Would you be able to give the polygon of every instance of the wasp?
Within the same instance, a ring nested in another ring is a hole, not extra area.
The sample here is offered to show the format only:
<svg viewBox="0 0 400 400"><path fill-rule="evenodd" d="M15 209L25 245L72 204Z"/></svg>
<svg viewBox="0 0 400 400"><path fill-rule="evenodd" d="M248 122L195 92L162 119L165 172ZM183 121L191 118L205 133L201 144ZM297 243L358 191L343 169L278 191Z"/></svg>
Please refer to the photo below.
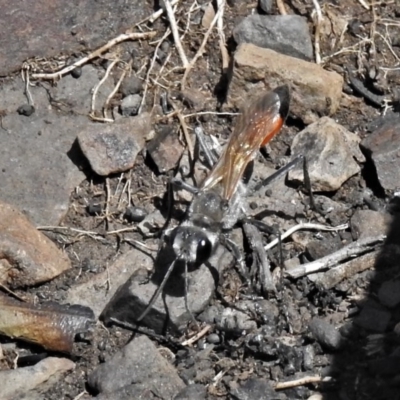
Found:
<svg viewBox="0 0 400 400"><path fill-rule="evenodd" d="M256 156L260 148L265 145L280 132L289 111L289 88L285 85L263 94L244 107L236 122L234 129L225 148L207 176L198 188L185 185L194 195L192 200L186 212L186 216L180 225L170 230L167 234L175 256L162 281L147 307L137 319L137 322L141 321L147 314L163 289L177 262L183 262L185 267L186 294L187 292L187 276L188 266L200 265L208 260L214 253L218 245L222 243L235 252L235 257L240 258L239 254L227 239L226 234L241 218L242 210L242 200L246 193L246 189L241 181L247 167ZM202 149L205 153L209 152L206 147ZM185 304L188 312L187 301L185 296ZM213 158L209 153L208 158Z"/></svg>

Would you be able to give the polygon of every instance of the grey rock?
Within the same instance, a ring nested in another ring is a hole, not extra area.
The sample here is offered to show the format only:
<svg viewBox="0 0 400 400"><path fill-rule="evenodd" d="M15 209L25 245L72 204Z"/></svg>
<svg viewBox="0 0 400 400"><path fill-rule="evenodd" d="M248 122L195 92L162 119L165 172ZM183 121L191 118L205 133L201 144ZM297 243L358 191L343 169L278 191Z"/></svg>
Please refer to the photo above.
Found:
<svg viewBox="0 0 400 400"><path fill-rule="evenodd" d="M132 118L124 118L113 124L102 125L94 123L89 125L83 130L78 133L78 141L83 153L87 158L94 172L100 175L105 176L113 173L122 172L132 168L135 162L137 154L142 150L145 144L145 138L151 130L151 119L149 113L144 113L139 116Z"/></svg>
<svg viewBox="0 0 400 400"><path fill-rule="evenodd" d="M264 12L267 14L271 14L273 6L273 1L271 0L259 0L259 8Z"/></svg>
<svg viewBox="0 0 400 400"><path fill-rule="evenodd" d="M132 94L134 95L129 95L124 98L121 102L120 109L121 114L124 116L130 116L137 115L139 108L141 104L142 98L141 96L137 94Z"/></svg>
<svg viewBox="0 0 400 400"><path fill-rule="evenodd" d="M397 306L400 302L400 281L396 280L390 280L383 283L379 289L378 294L378 298L382 305L392 308Z"/></svg>
<svg viewBox="0 0 400 400"><path fill-rule="evenodd" d="M315 352L313 345L308 345L303 348L303 363L304 369L310 371L314 370L314 366Z"/></svg>
<svg viewBox="0 0 400 400"><path fill-rule="evenodd" d="M128 4L121 3L101 2L94 0L89 0L76 7L75 3L56 0L50 4L45 0L37 0L34 4L24 3L19 3L16 9L14 3L4 3L0 17L0 26L2 26L2 36L8 39L0 47L0 77L20 70L24 61L36 57L42 59L50 59L62 54L80 52L84 48L92 50L103 45L109 40L126 31L152 13L152 8L140 1L133 1ZM90 22L86 16L91 15Z"/></svg>
<svg viewBox="0 0 400 400"><path fill-rule="evenodd" d="M248 16L235 27L233 31L233 36L237 44L247 43L251 43L262 48L267 48L283 54L307 60L313 59L313 50L311 38L306 18L296 15L287 15L269 16L254 14Z"/></svg>
<svg viewBox="0 0 400 400"><path fill-rule="evenodd" d="M138 229L144 237L151 237L163 227L165 223L165 219L163 215L161 214L160 210L156 210L150 214L146 215L144 219L138 224Z"/></svg>
<svg viewBox="0 0 400 400"><path fill-rule="evenodd" d="M69 290L65 302L72 304L80 304L91 308L97 319L105 307L120 286L124 285L131 275L141 267L150 270L153 266L153 259L139 250L135 249L131 249L117 258L117 260L104 271L91 277L88 281L74 286ZM107 285L108 278L110 281L110 285Z"/></svg>
<svg viewBox="0 0 400 400"><path fill-rule="evenodd" d="M125 218L130 222L142 222L148 214L146 210L144 208L135 206L131 206L129 207L128 207L124 215L124 219Z"/></svg>
<svg viewBox="0 0 400 400"><path fill-rule="evenodd" d="M375 236L383 234L387 234L392 218L389 214L385 214L377 211L369 210L356 210L351 219L351 229L352 235L354 240Z"/></svg>
<svg viewBox="0 0 400 400"><path fill-rule="evenodd" d="M126 76L122 82L120 88L120 90L124 97L131 95L137 94L141 91L143 87L143 83L142 80L137 77L133 75L129 76Z"/></svg>
<svg viewBox="0 0 400 400"><path fill-rule="evenodd" d="M73 369L76 365L70 360L63 358L49 357L32 366L21 368L0 371L0 397L2 400L31 399L29 400L44 399L41 393L49 389L61 379L64 373Z"/></svg>
<svg viewBox="0 0 400 400"><path fill-rule="evenodd" d="M310 330L317 341L324 347L330 350L336 350L340 348L342 343L343 339L339 331L334 328L330 323L322 319L314 318L310 324Z"/></svg>
<svg viewBox="0 0 400 400"><path fill-rule="evenodd" d="M343 77L335 72L326 71L319 65L284 55L272 50L259 47L249 43L240 44L234 55L234 59L229 72L230 79L228 95L228 105L239 108L247 104L252 96L256 96L261 92L272 89L287 83L291 89L291 95L290 114L299 118L307 124L314 122L321 116L334 114L339 106L342 94Z"/></svg>
<svg viewBox="0 0 400 400"><path fill-rule="evenodd" d="M386 331L391 317L391 313L382 307L378 307L374 304L367 303L361 311L360 315L355 319L355 323L359 326L369 331L382 333Z"/></svg>
<svg viewBox="0 0 400 400"><path fill-rule="evenodd" d="M132 391L136 387L142 390L150 391L160 399L171 399L185 387L185 385L178 375L175 369L159 352L153 343L145 336L136 336L133 340L117 353L107 362L98 366L88 377L88 383L90 387L103 394L113 394L115 399L120 397L116 396L116 391L120 390L125 387L125 390L130 384ZM137 395L130 398L138 398Z"/></svg>
<svg viewBox="0 0 400 400"><path fill-rule="evenodd" d="M172 250L167 247L162 249L157 258L152 277L148 280L148 273L142 269L138 270L115 294L100 317L106 322L111 318L113 318L133 324L149 303L159 286L174 258ZM183 266L177 265L168 280L162 292L142 322L157 332L162 332L167 322L169 328L172 332L179 333L191 317L186 309L184 300L185 290L184 270ZM203 265L188 274L188 289L187 298L189 311L195 315L201 312L209 303L215 291L215 284L213 276L208 267ZM221 247L209 261L211 265L220 267L231 261L231 256L227 256L226 250Z"/></svg>
<svg viewBox="0 0 400 400"><path fill-rule="evenodd" d="M360 171L360 167L354 158L361 162L365 160L359 148L359 138L327 116L309 126L294 137L291 149L292 157L302 154L307 157L310 179L313 190L318 191L334 191L340 188L345 181ZM294 170L290 171L288 176L291 181L303 182L303 169L297 166Z"/></svg>
<svg viewBox="0 0 400 400"><path fill-rule="evenodd" d="M396 191L400 189L400 118L395 119L390 119L363 140L361 144L367 151L375 166L380 184L385 190Z"/></svg>
<svg viewBox="0 0 400 400"><path fill-rule="evenodd" d="M257 329L257 325L256 321L252 320L250 316L245 313L228 307L224 309L221 315L219 320L216 321L216 327L221 331L238 333L243 332L249 332L253 331Z"/></svg>
<svg viewBox="0 0 400 400"><path fill-rule="evenodd" d="M174 400L206 400L207 398L207 388L204 386L200 384L193 384L189 385L180 392L174 397Z"/></svg>
<svg viewBox="0 0 400 400"><path fill-rule="evenodd" d="M157 167L160 173L163 173L168 171L175 167L182 155L184 148L180 142L176 133L172 131L170 127L167 126L157 133L154 139L149 142L147 149L150 155Z"/></svg>
<svg viewBox="0 0 400 400"><path fill-rule="evenodd" d="M31 223L28 218L13 206L0 202L0 283L13 288L30 286L45 282L52 279L71 268L71 264L68 257L65 253L58 249L56 245L42 233L37 230Z"/></svg>
<svg viewBox="0 0 400 400"><path fill-rule="evenodd" d="M263 379L259 379L251 378L242 385L238 387L231 388L230 393L232 399L237 400L251 400L270 399L283 400L287 397L282 393L276 393L272 386L267 380Z"/></svg>
<svg viewBox="0 0 400 400"><path fill-rule="evenodd" d="M35 113L28 118L17 114L16 110L21 103L25 102L23 82L14 79L3 84L0 90L0 109L5 111L6 115L2 117L2 129L0 129L0 141L3 155L0 159L0 182L1 190L0 199L14 205L29 216L36 225L57 225L68 209L71 191L85 179L85 175L73 163L79 164L82 159L74 142L76 138L76 130L87 124L87 118L77 115L61 114L49 108L48 98L45 90L40 87L34 87L30 89L35 102Z"/></svg>

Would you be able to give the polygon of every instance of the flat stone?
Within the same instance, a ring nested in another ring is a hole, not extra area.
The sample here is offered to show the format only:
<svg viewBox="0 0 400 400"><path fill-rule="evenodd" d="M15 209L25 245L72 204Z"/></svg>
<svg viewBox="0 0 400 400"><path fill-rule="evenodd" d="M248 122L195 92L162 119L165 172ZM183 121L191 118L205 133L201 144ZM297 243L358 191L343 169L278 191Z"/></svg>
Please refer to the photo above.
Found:
<svg viewBox="0 0 400 400"><path fill-rule="evenodd" d="M155 263L155 271L149 282L144 283L147 279L147 272L139 269L115 294L100 317L107 323L110 318L114 318L123 321L134 324L140 315L149 303L159 286L174 258L171 249L164 247L159 254ZM186 309L184 299L185 291L184 268L179 265L171 275L162 292L142 322L143 324L157 332L163 332L166 324L172 333L179 333L192 318ZM213 275L207 266L203 265L188 274L188 289L187 298L189 311L194 315L203 311L210 301L215 292L215 283ZM218 268L232 261L231 255L224 248L220 247L215 255L209 260L210 264Z"/></svg>
<svg viewBox="0 0 400 400"><path fill-rule="evenodd" d="M122 99L120 107L121 114L124 116L130 116L137 115L142 99L141 95L135 94L131 94Z"/></svg>
<svg viewBox="0 0 400 400"><path fill-rule="evenodd" d="M70 195L73 189L85 179L84 173L77 168L83 158L74 142L76 138L76 131L87 124L87 118L81 115L62 114L50 108L46 91L40 87L31 87L31 91L35 104L35 113L28 117L17 114L17 108L26 101L24 94L24 83L16 78L15 80L5 82L0 89L0 109L5 111L6 115L2 117L2 129L0 129L0 139L3 155L0 159L0 185L1 189L0 200L14 205L29 216L36 225L57 225L64 216L69 206Z"/></svg>
<svg viewBox="0 0 400 400"><path fill-rule="evenodd" d="M396 191L400 190L400 118L395 119L390 119L363 140L361 144L366 150L368 155L372 160L375 166L380 184L385 190Z"/></svg>
<svg viewBox="0 0 400 400"><path fill-rule="evenodd" d="M230 81L228 97L229 104L237 108L249 102L249 93L255 96L260 92L272 89L287 83L291 89L291 97L290 110L291 114L301 119L307 124L314 122L321 116L334 114L338 108L342 94L343 78L335 72L326 71L319 65L296 58L284 55L270 49L264 49L249 43L242 43L235 53L230 73Z"/></svg>
<svg viewBox="0 0 400 400"><path fill-rule="evenodd" d="M321 345L330 350L335 350L339 349L342 343L342 337L339 331L335 329L333 325L326 321L322 319L314 318L311 322L309 327L314 337Z"/></svg>
<svg viewBox="0 0 400 400"><path fill-rule="evenodd" d="M354 240L380 235L388 233L392 219L391 215L382 213L377 211L369 210L356 210L351 219L350 223L352 235Z"/></svg>
<svg viewBox="0 0 400 400"><path fill-rule="evenodd" d="M93 123L89 125L83 130L78 133L78 141L83 153L87 158L94 172L102 176L107 176L111 174L125 171L133 167L138 154L143 148L145 144L145 138L149 133L151 129L151 119L149 113L144 113L139 116L132 118L123 118L112 124L101 124Z"/></svg>
<svg viewBox="0 0 400 400"><path fill-rule="evenodd" d="M381 304L388 307L392 308L397 306L400 302L400 280L390 280L383 283L379 289L378 293L378 297Z"/></svg>
<svg viewBox="0 0 400 400"><path fill-rule="evenodd" d="M5 285L15 288L36 285L50 280L72 267L69 259L65 253L58 249L56 245L42 233L37 230L31 223L27 217L14 207L8 204L0 203L0 282Z"/></svg>
<svg viewBox="0 0 400 400"><path fill-rule="evenodd" d="M355 320L355 323L359 326L369 331L382 333L386 331L388 325L391 318L391 313L381 307L376 307L375 305L371 305L367 303L361 311L359 315Z"/></svg>
<svg viewBox="0 0 400 400"><path fill-rule="evenodd" d="M307 60L312 60L313 56L313 50L311 38L306 17L295 15L273 15L275 16L266 15L252 14L243 19L233 30L233 36L237 44L250 43L260 47L270 49L282 54Z"/></svg>
<svg viewBox="0 0 400 400"><path fill-rule="evenodd" d="M153 140L150 141L147 147L148 152L156 165L160 173L163 173L168 171L175 167L182 155L184 148L180 142L178 137L176 133L172 131L170 127L166 126L161 131L157 133Z"/></svg>
<svg viewBox="0 0 400 400"><path fill-rule="evenodd" d="M65 373L71 370L75 367L75 363L68 359L64 358L49 357L32 366L8 370L4 370L0 371L0 398L3 400L28 399L39 399L44 397L37 392L44 392L59 381Z"/></svg>
<svg viewBox="0 0 400 400"><path fill-rule="evenodd" d="M0 50L0 76L5 76L20 69L25 60L36 57L49 59L62 54L78 53L101 46L109 40L131 28L138 22L152 13L152 9L138 0L127 3L117 3L104 1L90 0L76 3L59 0L50 1L46 0L38 0L33 3L27 2L5 2L2 6L2 11L0 15L0 26L2 26L2 36L8 39L3 41Z"/></svg>
<svg viewBox="0 0 400 400"><path fill-rule="evenodd" d="M90 387L101 393L113 393L120 389L129 385L133 385L143 390L150 391L160 399L171 399L185 387L184 383L178 375L175 369L159 352L151 340L144 336L136 336L133 340L126 345L122 350L118 352L108 361L98 366L88 377L88 383ZM138 398L142 396L134 396L133 398ZM120 397L114 396L115 400Z"/></svg>
<svg viewBox="0 0 400 400"><path fill-rule="evenodd" d="M332 119L328 117L324 117L312 124L296 135L292 143L291 152L293 158L301 154L307 157L309 175L312 187L314 191L324 191L326 192L338 190L344 182L354 175L360 172L360 167L354 158L361 162L365 160L363 155L360 150L358 144L360 140L357 136L338 124ZM302 167L296 167L294 170L290 171L288 177L290 181L303 182L303 171Z"/></svg>
<svg viewBox="0 0 400 400"><path fill-rule="evenodd" d="M96 318L98 318L105 307L120 286L124 285L135 271L139 268L143 268L151 271L154 262L151 257L136 249L131 249L117 258L117 260L104 271L91 277L87 282L81 283L70 288L65 301L71 304L78 304L89 307L93 310ZM110 279L110 285L107 284L108 279Z"/></svg>

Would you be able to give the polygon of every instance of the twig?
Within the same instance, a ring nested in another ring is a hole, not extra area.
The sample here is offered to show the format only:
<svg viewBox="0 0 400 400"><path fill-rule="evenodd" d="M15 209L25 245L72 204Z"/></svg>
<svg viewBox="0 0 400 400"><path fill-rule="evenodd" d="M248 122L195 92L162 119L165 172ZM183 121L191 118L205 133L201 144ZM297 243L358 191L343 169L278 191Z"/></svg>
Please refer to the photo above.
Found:
<svg viewBox="0 0 400 400"><path fill-rule="evenodd" d="M315 38L314 45L315 49L316 63L319 64L321 63L320 46L320 30L323 19L323 18L320 6L318 2L318 0L312 0L314 5L314 11L316 15L315 26Z"/></svg>
<svg viewBox="0 0 400 400"><path fill-rule="evenodd" d="M312 262L298 266L294 268L284 271L293 278L299 278L303 276L323 270L329 269L343 261L368 252L373 250L374 246L380 243L385 239L386 235L381 235L374 237L368 237L349 244L334 253Z"/></svg>
<svg viewBox="0 0 400 400"><path fill-rule="evenodd" d="M211 325L207 325L200 331L192 337L185 341L181 343L184 346L190 346L192 345L201 338L208 332L210 331L211 327Z"/></svg>
<svg viewBox="0 0 400 400"><path fill-rule="evenodd" d="M175 15L170 2L169 0L164 0L165 8L168 18L170 24L170 28L174 39L175 45L178 51L178 53L180 57L184 68L187 68L189 64L188 60L182 46L175 17Z"/></svg>
<svg viewBox="0 0 400 400"><path fill-rule="evenodd" d="M281 15L287 15L287 13L284 5L283 0L277 0L276 3L277 3L277 7Z"/></svg>
<svg viewBox="0 0 400 400"><path fill-rule="evenodd" d="M361 5L366 9L369 10L370 8L369 4L364 0L358 0Z"/></svg>
<svg viewBox="0 0 400 400"><path fill-rule="evenodd" d="M175 111L177 112L177 116L181 125L185 138L188 148L191 159L193 160L194 154L194 147L185 121L182 114L175 103L170 100L170 103L174 110Z"/></svg>
<svg viewBox="0 0 400 400"><path fill-rule="evenodd" d="M228 68L229 64L229 55L226 46L226 41L224 33L223 24L223 17L225 4L225 0L217 0L218 11L221 8L221 12L218 19L217 24L217 28L219 36L219 45L221 53L222 61L222 69L224 73Z"/></svg>
<svg viewBox="0 0 400 400"><path fill-rule="evenodd" d="M303 386L312 383L319 383L326 379L325 377L324 379L320 376L307 376L305 377L290 381L276 383L275 387L275 390L281 390L295 387L299 386Z"/></svg>
<svg viewBox="0 0 400 400"><path fill-rule="evenodd" d="M115 59L116 60L111 61L106 70L105 74L95 87L93 91L91 105L91 109L89 115L91 118L95 117L96 119L95 113L96 109L95 105L97 94L100 88L107 79L108 78L111 71L119 60Z"/></svg>
<svg viewBox="0 0 400 400"><path fill-rule="evenodd" d="M296 225L289 229L281 235L281 240L283 240L290 236L295 232L299 230L315 230L330 231L334 231L343 230L348 228L348 224L345 224L334 227L332 227L320 224L310 223L301 223L297 225ZM267 251L274 247L279 243L279 239L275 239L268 244L263 248Z"/></svg>
<svg viewBox="0 0 400 400"><path fill-rule="evenodd" d="M181 87L182 91L185 87L185 84L189 73L194 66L199 57L201 56L203 52L207 42L212 30L217 22L224 8L220 7L203 38L203 40L197 52L185 70L181 83Z"/></svg>
<svg viewBox="0 0 400 400"><path fill-rule="evenodd" d="M128 40L149 39L153 38L157 33L156 31L149 31L151 32L140 33L136 32L132 33L128 33L122 34L111 40L101 47L95 50L79 60L78 60L69 66L64 68L59 71L52 73L36 73L31 76L34 79L48 79L48 80L60 78L70 72L76 68L81 66L93 59L99 57L103 53L108 50L112 47L120 43Z"/></svg>

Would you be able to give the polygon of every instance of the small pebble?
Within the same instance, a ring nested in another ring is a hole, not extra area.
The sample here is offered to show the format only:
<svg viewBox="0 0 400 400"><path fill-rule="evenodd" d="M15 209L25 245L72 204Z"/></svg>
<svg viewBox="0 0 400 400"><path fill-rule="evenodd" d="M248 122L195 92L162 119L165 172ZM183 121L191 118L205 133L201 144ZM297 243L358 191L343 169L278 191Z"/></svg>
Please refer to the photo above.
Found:
<svg viewBox="0 0 400 400"><path fill-rule="evenodd" d="M208 343L212 344L216 344L220 343L220 336L218 334L214 333L213 333L209 335L208 334L207 339Z"/></svg>
<svg viewBox="0 0 400 400"><path fill-rule="evenodd" d="M142 222L148 214L148 213L145 209L140 207L131 206L127 208L125 213L124 216L129 222Z"/></svg>
<svg viewBox="0 0 400 400"><path fill-rule="evenodd" d="M35 109L32 105L26 104L22 105L17 109L17 111L19 115L23 115L28 117L32 115L34 113Z"/></svg>
<svg viewBox="0 0 400 400"><path fill-rule="evenodd" d="M102 210L102 208L101 204L94 203L90 203L86 208L89 215L94 216L100 214Z"/></svg>
<svg viewBox="0 0 400 400"><path fill-rule="evenodd" d="M77 67L71 71L71 76L75 79L79 79L82 75L82 69L81 67Z"/></svg>

